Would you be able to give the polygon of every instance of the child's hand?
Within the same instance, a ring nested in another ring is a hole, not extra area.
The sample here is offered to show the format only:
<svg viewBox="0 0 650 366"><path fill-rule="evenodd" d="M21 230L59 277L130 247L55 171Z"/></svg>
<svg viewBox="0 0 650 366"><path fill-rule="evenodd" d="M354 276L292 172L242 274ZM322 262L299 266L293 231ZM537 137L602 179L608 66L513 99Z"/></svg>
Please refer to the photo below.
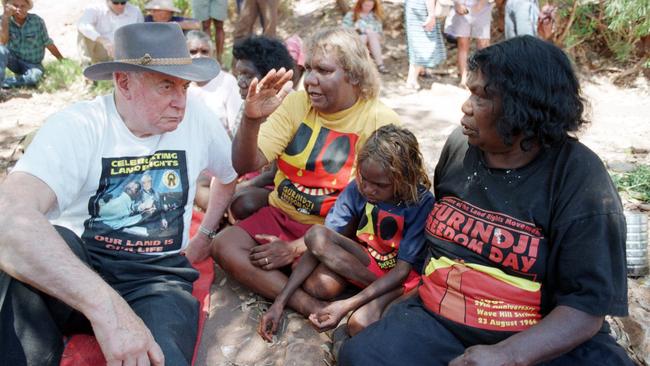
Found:
<svg viewBox="0 0 650 366"><path fill-rule="evenodd" d="M336 301L331 303L315 313L310 314L309 319L319 332L323 332L335 328L343 317L348 313L349 309L343 301Z"/></svg>
<svg viewBox="0 0 650 366"><path fill-rule="evenodd" d="M277 306L275 302L262 317L258 326L257 332L264 340L268 342L272 342L273 335L277 333L282 316L283 308L278 305Z"/></svg>
<svg viewBox="0 0 650 366"><path fill-rule="evenodd" d="M296 256L293 249L289 243L273 235L259 234L254 237L259 240L264 240L269 242L268 244L258 245L252 248L250 252L249 258L252 264L266 270L270 270L280 268L291 264Z"/></svg>

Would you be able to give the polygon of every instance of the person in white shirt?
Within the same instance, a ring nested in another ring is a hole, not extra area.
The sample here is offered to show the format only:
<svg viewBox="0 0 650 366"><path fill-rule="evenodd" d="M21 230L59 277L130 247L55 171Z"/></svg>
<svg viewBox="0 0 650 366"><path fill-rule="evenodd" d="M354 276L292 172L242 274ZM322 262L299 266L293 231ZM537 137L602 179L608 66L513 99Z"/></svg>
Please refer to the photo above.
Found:
<svg viewBox="0 0 650 366"><path fill-rule="evenodd" d="M109 60L113 59L114 39L114 33L117 28L128 24L139 23L144 21L143 15L138 7L129 3L128 0L99 0L101 1L92 3L86 7L78 22L78 44L81 61L85 65Z"/></svg>
<svg viewBox="0 0 650 366"><path fill-rule="evenodd" d="M196 83L192 83L188 90L188 98L196 98L201 100L212 110L219 115L221 122L231 138L234 136L236 119L243 102L239 92L239 88L237 81L233 75L222 70L214 79L206 82ZM188 49L192 58L205 57L214 57L214 46L207 34L201 31L193 30L186 35Z"/></svg>

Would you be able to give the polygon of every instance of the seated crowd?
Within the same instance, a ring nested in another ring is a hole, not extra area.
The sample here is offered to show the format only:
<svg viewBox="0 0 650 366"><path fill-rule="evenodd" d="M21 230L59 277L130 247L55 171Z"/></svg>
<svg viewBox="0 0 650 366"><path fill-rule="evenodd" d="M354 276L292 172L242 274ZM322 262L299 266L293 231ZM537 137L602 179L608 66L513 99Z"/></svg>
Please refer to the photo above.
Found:
<svg viewBox="0 0 650 366"><path fill-rule="evenodd" d="M491 46L486 43L463 61L468 92L459 126L447 139L431 180L415 135L401 124L399 115L379 99L383 58L376 50L382 28L364 28L382 16L381 1L358 1L343 27L318 28L306 41L283 42L268 36L242 37L233 46L234 76L224 71L216 60L219 47L191 21L172 18L177 11L169 1L150 1L151 22L125 0L107 0L89 6L79 23L80 40L91 64L83 72L90 80L112 80L113 93L75 104L49 117L23 156L0 187L0 227L13 229L0 232L0 365L59 365L64 347L64 335L80 331L93 332L109 365L191 365L198 330L199 306L191 291L199 272L191 265L212 258L227 274L252 291L274 301L257 326L261 337L271 342L287 306L303 315L319 332L335 328L346 318L348 335L337 358L338 365L632 365L632 361L610 335L605 315L626 316L625 222L621 200L601 160L574 135L587 124L579 81L566 54L555 45L530 35L516 36ZM40 75L44 47L60 58L40 18L30 13L31 0L6 0L0 43L7 43L6 30L31 25L39 31L40 54L29 62L11 46L0 46L18 76L14 82L30 83ZM459 47L477 34L478 16L492 6L485 0L457 1L448 26L459 31ZM190 238L189 228L195 204L205 212L197 234ZM427 32L441 31L434 19L425 20Z"/></svg>

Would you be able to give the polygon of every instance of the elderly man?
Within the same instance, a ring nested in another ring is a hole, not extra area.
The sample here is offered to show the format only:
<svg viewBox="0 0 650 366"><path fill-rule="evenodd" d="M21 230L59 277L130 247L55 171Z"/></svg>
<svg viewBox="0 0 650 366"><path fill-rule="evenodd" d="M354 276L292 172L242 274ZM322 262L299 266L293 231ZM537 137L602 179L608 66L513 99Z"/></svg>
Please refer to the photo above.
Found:
<svg viewBox="0 0 650 366"><path fill-rule="evenodd" d="M144 18L139 8L129 3L128 0L99 0L87 6L78 22L78 47L82 63L86 64L107 61L113 58L114 42L114 34L117 29L122 26L135 23L143 22Z"/></svg>
<svg viewBox="0 0 650 366"><path fill-rule="evenodd" d="M208 257L209 239L234 191L236 174L231 165L230 142L216 116L206 107L185 97L189 82L210 80L218 74L218 64L210 58L192 59L187 50L181 28L175 23L142 23L125 26L115 32L115 61L91 65L83 73L92 80L113 79L114 93L74 105L50 117L43 126L25 154L0 187L0 227L13 229L0 231L0 283L0 365L27 365L57 364L63 349L63 334L82 318L89 322L109 365L186 365L190 363L196 339L199 304L191 295L192 283L199 274L189 263ZM150 176L167 207L168 228L151 235L102 223L102 207L140 183L145 175ZM189 229L197 175L206 168L217 177L200 234L189 242Z"/></svg>
<svg viewBox="0 0 650 366"><path fill-rule="evenodd" d="M32 0L7 0L4 7L4 13L0 18L0 84L5 88L36 85L43 73L43 67L41 63L44 57L46 47L60 61L63 57L49 36L44 21L38 15L27 13L33 6ZM9 68L17 76L5 79L5 68Z"/></svg>

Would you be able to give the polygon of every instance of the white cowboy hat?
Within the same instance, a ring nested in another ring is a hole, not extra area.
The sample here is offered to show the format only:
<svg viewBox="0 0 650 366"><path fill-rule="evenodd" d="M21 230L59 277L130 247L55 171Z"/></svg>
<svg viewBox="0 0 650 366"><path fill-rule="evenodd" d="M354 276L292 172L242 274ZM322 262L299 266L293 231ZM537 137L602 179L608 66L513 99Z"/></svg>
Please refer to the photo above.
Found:
<svg viewBox="0 0 650 366"><path fill-rule="evenodd" d="M167 10L176 13L180 13L181 11L179 8L175 7L172 0L150 0L145 6L145 10Z"/></svg>

